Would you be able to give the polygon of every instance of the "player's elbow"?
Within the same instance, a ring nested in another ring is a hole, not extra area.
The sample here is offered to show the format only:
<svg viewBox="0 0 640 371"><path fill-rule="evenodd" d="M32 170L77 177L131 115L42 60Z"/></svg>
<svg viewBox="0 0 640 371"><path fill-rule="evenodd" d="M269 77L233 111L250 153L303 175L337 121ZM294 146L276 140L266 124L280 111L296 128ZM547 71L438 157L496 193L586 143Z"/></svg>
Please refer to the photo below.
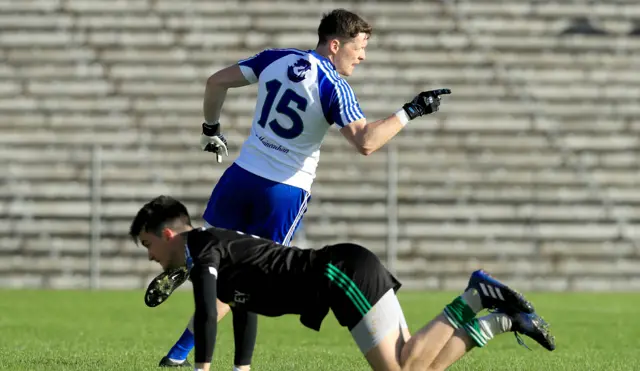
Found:
<svg viewBox="0 0 640 371"><path fill-rule="evenodd" d="M217 312L214 308L213 310L201 311L202 312L196 311L196 312L194 316L194 321L198 321L201 323L217 323Z"/></svg>
<svg viewBox="0 0 640 371"><path fill-rule="evenodd" d="M211 302L206 300L200 302L200 305L197 305L195 310L194 317L194 324L197 323L205 324L206 323L217 323L217 309L215 301Z"/></svg>
<svg viewBox="0 0 640 371"><path fill-rule="evenodd" d="M361 154L365 156L369 155L377 150L377 148L373 142L365 136L363 134L362 136L354 138L355 140L352 141L357 151Z"/></svg>
<svg viewBox="0 0 640 371"><path fill-rule="evenodd" d="M223 69L214 73L207 78L206 85L207 89L214 90L225 90L237 85L233 79L233 76L227 71Z"/></svg>
<svg viewBox="0 0 640 371"><path fill-rule="evenodd" d="M238 65L234 65L229 67L222 69L216 72L209 76L206 82L207 89L226 89L245 86L250 83L244 75L242 71Z"/></svg>
<svg viewBox="0 0 640 371"><path fill-rule="evenodd" d="M376 151L379 147L375 138L375 136L367 126L365 119L361 119L342 128L341 132L360 154L367 156Z"/></svg>
<svg viewBox="0 0 640 371"><path fill-rule="evenodd" d="M358 152L362 155L367 156L371 154L377 150L377 148L373 145L372 144L365 141L359 143L358 144L357 142L355 146Z"/></svg>
<svg viewBox="0 0 640 371"><path fill-rule="evenodd" d="M219 72L215 73L210 76L209 77L206 82L206 87L209 89L215 89L221 87L222 87L222 80Z"/></svg>
<svg viewBox="0 0 640 371"><path fill-rule="evenodd" d="M375 149L371 148L372 147L359 146L358 151L361 155L368 156L374 152L375 152Z"/></svg>

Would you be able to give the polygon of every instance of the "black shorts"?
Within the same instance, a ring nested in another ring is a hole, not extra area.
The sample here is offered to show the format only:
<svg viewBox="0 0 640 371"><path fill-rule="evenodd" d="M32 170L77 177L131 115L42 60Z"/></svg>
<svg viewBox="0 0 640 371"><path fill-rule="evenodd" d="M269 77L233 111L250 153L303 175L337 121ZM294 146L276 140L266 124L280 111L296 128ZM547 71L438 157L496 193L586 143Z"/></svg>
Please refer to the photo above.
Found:
<svg viewBox="0 0 640 371"><path fill-rule="evenodd" d="M329 246L329 259L323 270L327 291L326 297L330 308L341 325L352 330L386 292L392 289L397 292L401 284L382 264L376 255L366 248L359 245L346 243Z"/></svg>

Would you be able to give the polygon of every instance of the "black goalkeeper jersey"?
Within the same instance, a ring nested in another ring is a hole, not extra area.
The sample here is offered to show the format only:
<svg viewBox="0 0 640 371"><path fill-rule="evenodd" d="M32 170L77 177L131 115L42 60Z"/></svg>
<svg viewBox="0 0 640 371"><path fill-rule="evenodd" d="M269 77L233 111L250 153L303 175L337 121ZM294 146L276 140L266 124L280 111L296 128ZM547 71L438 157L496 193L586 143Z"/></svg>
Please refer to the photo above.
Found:
<svg viewBox="0 0 640 371"><path fill-rule="evenodd" d="M331 308L342 325L351 329L358 323L372 305L391 289L398 290L401 284L384 268L375 254L361 246L353 244L339 244L327 246L317 250L283 246L272 241L220 228L201 228L187 232L185 254L194 291L195 308L194 323L196 362L209 362L212 356L217 328L216 298L232 307L235 314L241 315L244 311L266 316L278 316L288 314L299 314L302 325L318 331L322 322Z"/></svg>
<svg viewBox="0 0 640 371"><path fill-rule="evenodd" d="M217 298L235 308L241 309L267 316L278 316L286 314L300 314L304 325L319 330L317 319L308 322L305 317L317 317L322 293L320 289L321 282L327 282L323 278L322 269L328 260L327 248L316 250L284 246L269 240L229 230L217 228L200 228L188 232L186 248L187 261L194 266L200 266L215 273L217 285ZM211 293L200 293L206 295Z"/></svg>
<svg viewBox="0 0 640 371"><path fill-rule="evenodd" d="M195 350L196 362L210 362L213 353L217 329L216 316L216 298L232 307L234 311L243 310L266 316L278 316L286 314L299 314L302 324L317 331L329 310L326 294L327 280L323 278L322 268L329 261L331 247L325 247L319 250L304 249L284 246L269 240L229 230L217 228L200 228L187 232L186 238L185 255L194 291L195 311L194 320Z"/></svg>

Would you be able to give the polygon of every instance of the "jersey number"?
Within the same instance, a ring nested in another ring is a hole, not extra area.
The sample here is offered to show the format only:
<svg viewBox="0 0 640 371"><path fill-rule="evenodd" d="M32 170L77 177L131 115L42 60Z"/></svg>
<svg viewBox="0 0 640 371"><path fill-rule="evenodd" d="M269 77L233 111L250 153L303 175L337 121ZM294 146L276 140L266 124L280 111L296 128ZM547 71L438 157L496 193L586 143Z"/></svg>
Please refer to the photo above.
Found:
<svg viewBox="0 0 640 371"><path fill-rule="evenodd" d="M286 116L291 120L292 124L290 128L284 128L274 117L268 124L272 131L281 138L288 139L292 139L298 137L302 132L304 127L302 119L296 110L290 107L291 102L296 103L296 107L300 112L305 112L307 105L307 100L290 89L286 89L276 106L276 111ZM275 80L269 80L266 84L267 95L262 109L260 119L256 122L263 128L267 125L267 121L276 97L282 85L281 81Z"/></svg>

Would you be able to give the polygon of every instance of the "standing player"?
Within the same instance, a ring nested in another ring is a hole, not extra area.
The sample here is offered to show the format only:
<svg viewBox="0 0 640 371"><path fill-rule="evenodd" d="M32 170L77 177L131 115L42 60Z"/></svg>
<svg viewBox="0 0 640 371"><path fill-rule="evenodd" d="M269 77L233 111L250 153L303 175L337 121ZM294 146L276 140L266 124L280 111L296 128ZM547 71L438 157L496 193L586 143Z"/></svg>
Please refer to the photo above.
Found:
<svg viewBox="0 0 640 371"><path fill-rule="evenodd" d="M238 158L223 174L213 191L204 214L206 225L240 231L269 239L288 246L306 210L319 159L321 144L330 126L334 123L346 139L364 156L379 149L412 120L420 116L434 113L439 109L440 95L451 93L447 88L423 92L386 118L368 123L351 87L340 75L347 76L352 74L356 65L365 60L365 50L373 28L359 16L343 9L337 9L324 16L318 28L318 43L315 50L279 49L268 49L217 72L207 79L203 105L205 121L200 142L203 150L215 153L219 163L227 152L226 141L221 133L220 114L228 89L258 83L258 94L254 117L249 137L244 143ZM164 367L183 364L193 344L193 333L188 327L180 339L161 362ZM249 313L245 319L234 319L234 331L237 325L255 342L257 319ZM235 366L249 365L254 344L249 339L242 349L236 348ZM218 312L221 318L230 308L219 303Z"/></svg>
<svg viewBox="0 0 640 371"><path fill-rule="evenodd" d="M302 325L318 331L330 308L341 325L348 328L359 348L374 370L444 370L473 348L483 346L496 335L511 331L529 336L550 351L555 350L555 340L548 331L546 323L534 311L533 305L520 294L481 270L474 272L465 291L444 308L440 314L411 337L399 302L395 294L401 285L368 249L354 244L336 244L315 250L284 246L265 239L219 228L192 228L188 212L180 202L170 197L160 196L143 206L132 222L130 232L132 238L147 248L149 259L160 263L165 271L187 265L193 285L195 305L194 325L196 370L209 370L216 338L217 324L216 298L233 306L234 314L247 311L273 317L288 314L299 314ZM163 302L170 293L152 289L150 295L157 295ZM476 314L484 309L494 309L493 313L476 319Z"/></svg>

